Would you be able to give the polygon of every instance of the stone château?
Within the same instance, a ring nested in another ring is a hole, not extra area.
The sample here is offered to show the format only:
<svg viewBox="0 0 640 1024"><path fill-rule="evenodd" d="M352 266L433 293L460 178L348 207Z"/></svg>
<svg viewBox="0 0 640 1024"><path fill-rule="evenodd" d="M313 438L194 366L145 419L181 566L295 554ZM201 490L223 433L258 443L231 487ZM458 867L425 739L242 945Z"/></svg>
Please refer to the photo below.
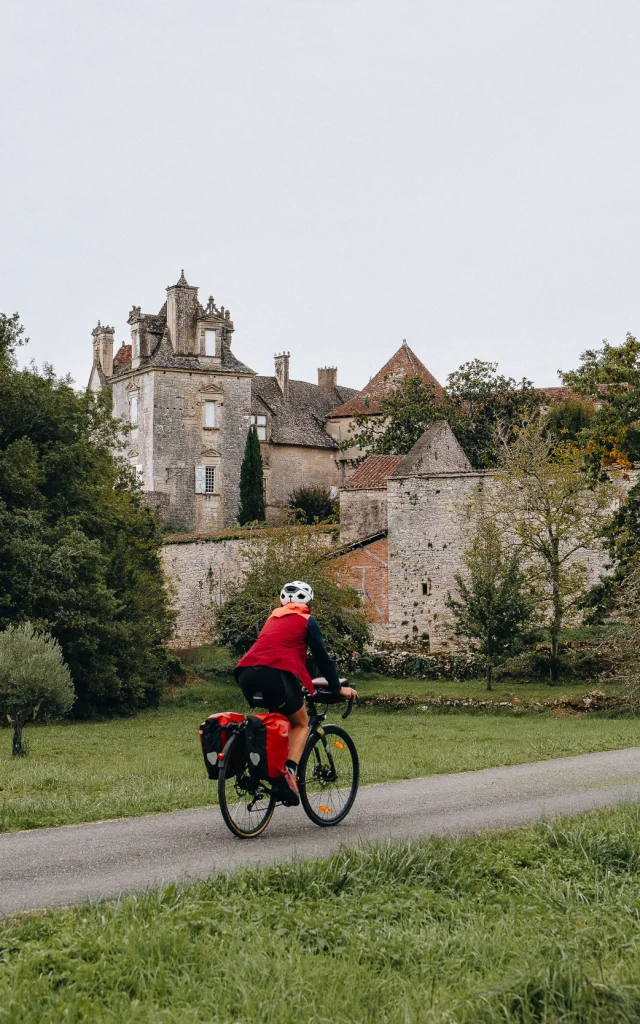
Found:
<svg viewBox="0 0 640 1024"><path fill-rule="evenodd" d="M274 376L260 376L232 352L234 325L229 311L210 298L204 308L198 298L198 288L188 283L183 272L176 284L166 288L166 300L157 314L146 314L133 305L128 319L132 339L114 354L114 328L99 324L93 331L93 363L89 385L92 390L111 389L114 415L129 423L127 456L134 467L147 502L156 509L165 524L205 534L234 523L238 512L240 471L249 425L256 425L263 458L267 520L273 524L284 521L289 495L300 486L321 486L336 489L346 481L355 454L343 450L340 443L348 438L356 408L374 412L383 393L407 373L422 373L438 390L440 386L405 343L361 392L338 384L336 367L319 367L317 384L290 378L290 353L276 354Z"/></svg>

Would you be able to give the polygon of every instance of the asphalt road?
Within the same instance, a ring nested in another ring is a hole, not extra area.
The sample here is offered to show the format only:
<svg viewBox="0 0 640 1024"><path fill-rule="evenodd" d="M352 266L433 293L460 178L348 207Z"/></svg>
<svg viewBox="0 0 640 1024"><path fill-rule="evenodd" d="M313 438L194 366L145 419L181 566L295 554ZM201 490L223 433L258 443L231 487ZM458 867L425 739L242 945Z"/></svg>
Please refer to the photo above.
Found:
<svg viewBox="0 0 640 1024"><path fill-rule="evenodd" d="M342 845L433 835L457 835L489 829L512 827L561 815L583 812L628 801L640 801L640 747L494 769L418 779L362 788L349 818L339 827L322 829L312 824L301 809L278 808L265 834L254 840L235 840L227 830L216 807L0 835L0 916L40 907L115 899L121 894L179 881L195 880L248 865L270 865L293 858L307 859L327 856Z"/></svg>

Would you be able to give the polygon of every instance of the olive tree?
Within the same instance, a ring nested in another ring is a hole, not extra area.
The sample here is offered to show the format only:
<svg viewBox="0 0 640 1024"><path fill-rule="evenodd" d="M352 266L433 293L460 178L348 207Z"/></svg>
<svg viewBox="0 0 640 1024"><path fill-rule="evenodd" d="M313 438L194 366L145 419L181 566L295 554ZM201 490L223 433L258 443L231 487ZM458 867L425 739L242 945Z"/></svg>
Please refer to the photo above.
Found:
<svg viewBox="0 0 640 1024"><path fill-rule="evenodd" d="M30 623L23 623L9 628L0 633L0 711L6 718L13 729L12 753L14 757L26 756L27 749L23 740L23 729L26 723L38 718L42 720L62 715L69 711L74 701L74 691L69 670L63 659L61 647L55 639L48 634L38 633Z"/></svg>

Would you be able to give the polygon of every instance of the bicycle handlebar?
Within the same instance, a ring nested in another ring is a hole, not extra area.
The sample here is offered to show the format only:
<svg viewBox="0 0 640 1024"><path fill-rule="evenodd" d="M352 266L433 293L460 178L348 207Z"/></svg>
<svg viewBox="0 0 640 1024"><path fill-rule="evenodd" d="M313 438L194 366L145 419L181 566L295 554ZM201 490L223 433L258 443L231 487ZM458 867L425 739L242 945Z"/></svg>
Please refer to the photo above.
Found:
<svg viewBox="0 0 640 1024"><path fill-rule="evenodd" d="M357 695L355 701L351 698L347 703L347 707L345 711L341 716L343 720L349 717L353 709L354 703L357 705L359 702Z"/></svg>

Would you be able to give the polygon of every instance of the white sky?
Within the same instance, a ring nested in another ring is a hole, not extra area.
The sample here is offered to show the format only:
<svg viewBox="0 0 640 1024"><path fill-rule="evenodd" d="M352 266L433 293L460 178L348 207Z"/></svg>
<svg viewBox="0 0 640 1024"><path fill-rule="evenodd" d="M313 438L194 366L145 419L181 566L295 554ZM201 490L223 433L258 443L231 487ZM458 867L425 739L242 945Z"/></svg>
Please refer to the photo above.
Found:
<svg viewBox="0 0 640 1024"><path fill-rule="evenodd" d="M115 326L117 343L129 339L126 319L132 303L156 313L183 266L188 280L231 310L235 325L234 352L257 371L271 373L274 351L291 350L291 376L314 380L317 365L338 364L340 383L361 387L405 338L441 382L460 363L474 357L497 360L502 372L543 385L557 384L556 369L576 366L580 351L640 330L639 219L640 6L636 0L176 0L3 1L0 37L0 310L20 313L32 340L26 357L49 361L84 385L91 369L91 330L98 319Z"/></svg>

